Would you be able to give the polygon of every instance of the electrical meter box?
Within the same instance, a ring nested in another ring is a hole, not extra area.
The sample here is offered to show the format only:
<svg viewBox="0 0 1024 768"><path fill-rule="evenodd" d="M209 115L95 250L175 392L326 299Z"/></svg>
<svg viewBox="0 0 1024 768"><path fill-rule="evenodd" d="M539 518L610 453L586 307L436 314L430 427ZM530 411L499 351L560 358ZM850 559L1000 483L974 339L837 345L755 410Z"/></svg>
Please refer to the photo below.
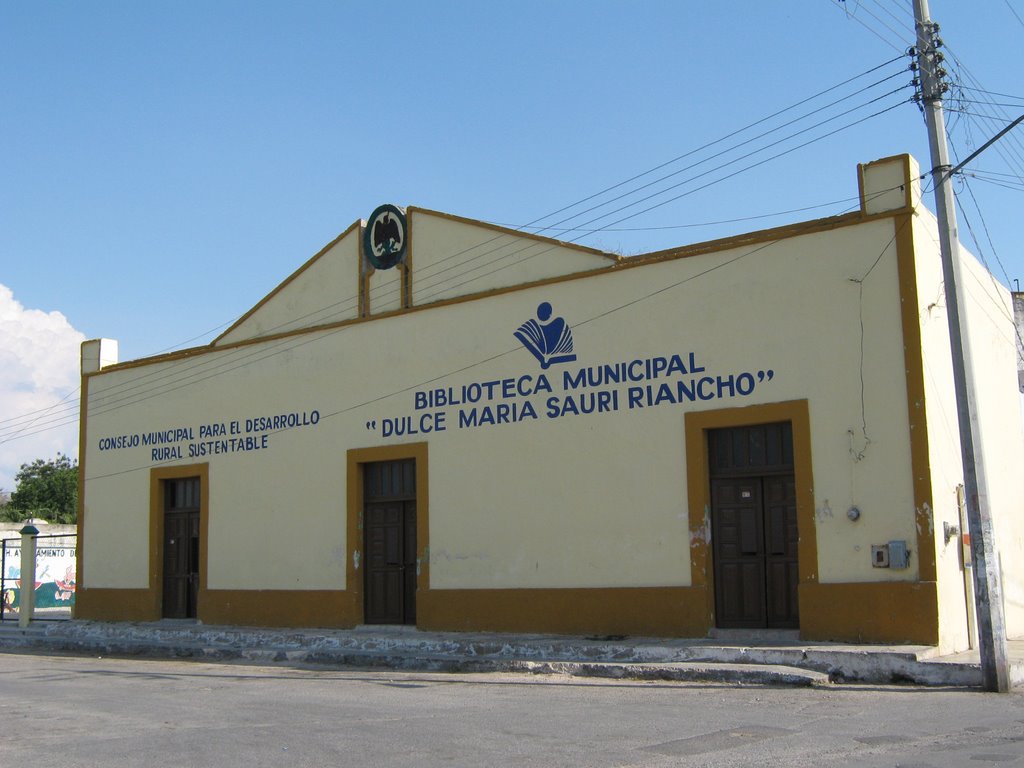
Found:
<svg viewBox="0 0 1024 768"><path fill-rule="evenodd" d="M885 545L872 545L871 550L872 566L876 568L885 568L889 567L889 556L888 547Z"/></svg>
<svg viewBox="0 0 1024 768"><path fill-rule="evenodd" d="M905 569L909 567L909 559L910 553L907 547L907 542L904 540L894 540L888 542L887 546L889 553L889 567L892 569Z"/></svg>

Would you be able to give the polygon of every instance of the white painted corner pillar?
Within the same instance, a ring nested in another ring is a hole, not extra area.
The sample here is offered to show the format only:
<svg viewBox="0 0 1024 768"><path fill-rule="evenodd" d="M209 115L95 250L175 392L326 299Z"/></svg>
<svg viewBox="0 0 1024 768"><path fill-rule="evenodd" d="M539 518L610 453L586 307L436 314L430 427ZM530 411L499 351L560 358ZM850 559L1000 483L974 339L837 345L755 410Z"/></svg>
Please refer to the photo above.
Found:
<svg viewBox="0 0 1024 768"><path fill-rule="evenodd" d="M103 338L84 341L81 346L81 374L93 373L118 362L118 341Z"/></svg>

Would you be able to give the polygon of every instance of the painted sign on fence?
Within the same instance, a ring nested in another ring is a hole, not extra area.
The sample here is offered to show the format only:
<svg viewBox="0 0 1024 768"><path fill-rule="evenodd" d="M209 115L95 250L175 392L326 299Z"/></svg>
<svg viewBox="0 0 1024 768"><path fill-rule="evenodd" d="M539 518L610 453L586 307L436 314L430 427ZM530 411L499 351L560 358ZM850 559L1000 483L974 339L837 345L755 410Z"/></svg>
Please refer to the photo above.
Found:
<svg viewBox="0 0 1024 768"><path fill-rule="evenodd" d="M68 608L74 604L76 584L76 536L41 537L37 538L35 586L35 605L37 610ZM0 553L2 565L2 596L4 613L16 613L20 604L21 578L21 539L7 539L2 542Z"/></svg>

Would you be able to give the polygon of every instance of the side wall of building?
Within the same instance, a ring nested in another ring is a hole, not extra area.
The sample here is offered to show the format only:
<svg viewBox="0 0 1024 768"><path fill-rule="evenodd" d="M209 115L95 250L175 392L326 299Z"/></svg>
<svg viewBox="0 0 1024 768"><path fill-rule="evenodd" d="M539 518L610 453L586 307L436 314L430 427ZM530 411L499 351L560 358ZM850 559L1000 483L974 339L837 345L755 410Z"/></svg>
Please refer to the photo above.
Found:
<svg viewBox="0 0 1024 768"><path fill-rule="evenodd" d="M922 207L914 217L913 224L916 248L917 310L920 326L924 397L919 407L925 415L928 441L928 476L931 487L931 498L927 530L935 556L939 593L940 637L942 646L957 650L969 647L968 618L971 601L970 570L965 571L959 535L947 540L945 534L946 527L961 527L961 514L957 488L963 483L956 406L952 388L952 366L941 262L937 248L927 246L937 242L934 217Z"/></svg>
<svg viewBox="0 0 1024 768"><path fill-rule="evenodd" d="M1020 398L1014 385L1017 379L1017 345L1011 296L966 248L961 247L962 312L968 327L965 350L971 356L973 375L971 391L979 415L976 436L985 473L978 480L992 515L997 547L1002 567L1007 631L1012 638L1024 634L1024 573L1021 566L1024 553L1024 518L1021 514L1022 485L1020 468L1024 465L1024 439L1021 432ZM953 389L953 376L942 266L937 250L918 247L917 275L929 445L929 467L933 492L933 531L939 575L941 636L944 647L961 648L970 644L969 627L974 620L972 574L961 534L968 530L961 493L963 480L957 409ZM936 222L931 213L923 209L915 219L915 241L925 244L937 242Z"/></svg>
<svg viewBox="0 0 1024 768"><path fill-rule="evenodd" d="M964 251L962 255L962 277L971 356L974 360L974 391L984 468L979 480L979 491L986 495L991 512L1002 579L1007 634L1011 637L1024 637L1024 472L1024 438L1021 431L1020 400L1017 389L1017 343L1011 295L972 254Z"/></svg>

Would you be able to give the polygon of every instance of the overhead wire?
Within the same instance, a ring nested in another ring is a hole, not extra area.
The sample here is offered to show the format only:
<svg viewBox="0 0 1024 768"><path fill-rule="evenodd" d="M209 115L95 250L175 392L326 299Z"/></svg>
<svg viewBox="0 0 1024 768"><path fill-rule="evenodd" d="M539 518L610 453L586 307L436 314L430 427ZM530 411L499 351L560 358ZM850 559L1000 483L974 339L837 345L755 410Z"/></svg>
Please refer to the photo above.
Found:
<svg viewBox="0 0 1024 768"><path fill-rule="evenodd" d="M1008 0L1004 0L1004 2L1011 13L1021 26L1024 27L1024 21L1014 8L1012 6Z"/></svg>
<svg viewBox="0 0 1024 768"><path fill-rule="evenodd" d="M901 57L896 58L882 64L872 68L859 75L852 78L848 78L841 83L836 86L831 87L820 92L815 96L819 96L823 94L828 93L836 89L836 88L854 81L883 67L896 61ZM326 307L321 308L310 313L307 313L307 317L316 315L321 313L327 310L340 306L346 306L350 303L356 301L358 297L351 297L351 298L340 301ZM199 369L192 372L196 374L201 374L213 369L213 367L209 365L204 361L199 361L192 367ZM158 369L148 376L152 380L159 381L163 379L168 378L168 375L162 375ZM793 106L794 107L801 105L816 97L810 97L795 103ZM135 390L139 389L143 382L136 381L134 386L130 389ZM291 318L287 323L281 324L287 326L292 325L296 322L296 318ZM739 131L735 131L723 138L727 138L736 135L747 128L744 128ZM720 139L713 142L711 142L703 146L707 147L712 146L723 141ZM767 118L760 120L750 124L751 125L747 127L759 125L764 122ZM781 110L768 117L778 116L787 110ZM614 185L612 187L608 187L605 191L612 189L617 188L622 186L621 182L620 184ZM691 155L693 153L687 153L679 156L674 160ZM602 227L594 230L590 230L590 232L600 231L609 227ZM118 401L111 401L114 402L128 402L124 396ZM892 79L892 76L891 76L877 82L881 83L886 81ZM657 168L664 167L668 164L662 164L650 170L656 170ZM639 177L645 175L651 171L649 171L642 174L632 177L634 179ZM612 212L613 213L618 212L630 206L626 206L624 207ZM151 391L158 391L163 394L166 390L162 389L158 390L154 389ZM620 220L620 222L628 219L634 216L627 216ZM646 211L658 206L652 206L651 208L645 209L645 211L639 213L647 212ZM223 327L228 324L223 324L217 327L218 329ZM807 131L805 130L793 135L795 136ZM591 196L583 200L592 199L596 196ZM218 369L224 366L223 363L217 366ZM484 275L478 275L476 279L480 279ZM862 89L856 93L860 93L867 89ZM816 110L808 114L812 114L821 110ZM775 142L768 146L772 146L780 142ZM660 194L668 190L664 190L655 194ZM199 338L207 334L203 334L199 336L193 338ZM6 439L10 439L11 436L8 434ZM650 199L651 195L644 199ZM643 200L635 202L639 203L644 201ZM794 121L790 121L787 125L792 123ZM673 187L677 187L680 185L673 185ZM5 440L0 439L0 442L3 442ZM47 411L52 410L52 406L51 409L46 409ZM745 144L750 142L742 142ZM805 144L800 146L806 146L806 142ZM336 311L335 315L339 314ZM823 123L829 121L823 121ZM730 174L731 176L736 174ZM670 202L669 200L664 202ZM559 210L565 210L565 208ZM210 330L216 330L215 328ZM153 384L153 381L149 382ZM549 216L544 218L550 217L550 213ZM672 160L668 162L673 162ZM648 184L644 186L649 186ZM463 250L468 250L467 248ZM269 330L274 330L273 328ZM177 377L180 378L180 375ZM579 200L577 204L580 202ZM867 87L870 88L871 86ZM876 101L877 100L871 100ZM779 130L778 129L773 130Z"/></svg>
<svg viewBox="0 0 1024 768"><path fill-rule="evenodd" d="M681 159L691 156L696 152L719 144L726 140L807 103L875 72L905 57L899 56L870 68L855 76L846 79L807 98L798 101L783 110L779 110L766 117L753 122L714 141L707 143L695 150L685 153L622 182L610 186L598 193L586 197L569 206L565 206L558 211L565 211L610 190L620 188L629 181L638 179ZM441 284L436 278L428 282L432 272L447 272L459 266L441 267L442 263L508 236L510 240L503 245L483 252L466 261L475 260L511 247L519 247L510 235L499 234L473 246L465 248L450 255L437 260L427 269L418 271L415 291L421 292ZM272 332L297 326L304 320L319 316L321 323L354 311L358 302L358 295L353 295L342 299L329 305L313 310L298 318L291 318L285 322L264 331ZM395 296L399 288L394 286L375 286L370 293L371 301ZM850 98L897 76L898 72L855 92L845 98ZM551 217L557 211L533 221L538 222ZM785 126L778 126L760 136L764 136ZM807 114L815 114L819 109Z"/></svg>
<svg viewBox="0 0 1024 768"><path fill-rule="evenodd" d="M308 338L296 341L296 336L265 340L256 340L238 347L222 350L211 349L197 352L198 357L210 360L210 365L204 366L203 370L187 369L187 374L167 383L135 395L126 394L126 390L134 390L138 387L123 388L116 393L123 397L112 399L100 399L90 410L90 415L98 416L149 400L242 368L345 331L353 327L350 323L333 328L310 329L302 334ZM39 430L39 432L72 424L77 420L77 414L69 414L66 421L59 421ZM217 361L217 353L226 354L248 350L243 357ZM890 190L880 190L877 194L883 195ZM812 228L816 223L810 222L805 226Z"/></svg>
<svg viewBox="0 0 1024 768"><path fill-rule="evenodd" d="M1000 314L1013 330L1014 338L1003 337L1009 342L1013 343L1019 362L1024 362L1024 356L1021 351L1024 346L1024 340L1016 323L1012 309L1008 310L999 295L1004 290L1008 290L1011 281L1005 266L999 256L980 205L969 182L961 172L956 176L967 192L982 223L989 247L1001 270L1006 283L1006 289L1001 288L985 254L985 249L977 235L960 195L954 193L954 200L974 244L977 255L990 279L996 295L991 294L985 286L980 286L986 299L997 307ZM957 149L955 141L951 135L947 135L947 140L957 164L960 165L960 154ZM978 280L974 272L968 270L973 279ZM962 290L967 290L967 286L962 286ZM998 325L993 322L993 327Z"/></svg>
<svg viewBox="0 0 1024 768"><path fill-rule="evenodd" d="M727 149L717 152L709 157L692 164L684 168L662 177L653 182L647 183L633 189L626 193L621 194L596 206L592 206L569 217L564 218L556 222L538 230L535 234L568 222L586 213L590 212L635 193L648 188L653 184L659 182L664 181L677 175L725 154L749 143L753 140L763 138L785 127L787 127L795 121L790 122L767 131L755 137L733 145ZM435 287L438 283L437 279L429 280L423 278L435 278L439 275L456 269L464 270L469 263L479 260L487 256L500 253L503 250L511 247L515 247L515 243L510 241L504 244L476 254L455 264L451 264L440 269L435 269L432 274L418 274L417 284L414 288L414 298L424 299L424 292ZM665 187L654 195L650 195L632 203L630 205L638 204L652 197L677 187L684 183L687 183L715 171L746 158L756 153L756 151L745 155L741 156L711 170L679 183ZM769 147L812 129L817 126L811 126L811 128L799 131L779 141L761 148L757 151L763 151ZM599 220L606 216L614 214L629 207L630 206L623 206L590 220L588 223ZM879 84L887 81L900 74L897 73L892 76L883 79L851 95L855 95ZM488 261L483 264L473 268L471 271L482 269L495 263L501 259L496 258ZM438 292L436 290L425 297L428 298L438 295L444 291ZM809 116L821 110L815 110L803 116L805 117ZM441 262L450 259L444 259L435 263L435 267L439 266ZM594 232L602 231L603 228L594 228ZM580 238L574 238L570 243L577 242ZM865 106L879 99L875 99L860 107ZM513 254L502 254L501 258L508 256ZM542 247L539 245L535 245L530 248L537 248ZM856 107L852 110L848 110L845 114L856 110ZM843 115L839 115L829 119L836 119ZM720 142L713 142L706 146L710 146ZM818 124L821 125L830 120L826 120ZM764 121L759 121L751 125L759 124ZM488 243L492 242L496 238L492 238ZM729 136L735 135L735 132Z"/></svg>
<svg viewBox="0 0 1024 768"><path fill-rule="evenodd" d="M833 5L842 10L846 15L848 19L855 21L865 28L869 32L879 38L882 42L898 51L904 51L906 47L906 43L900 34L895 33L897 42L895 44L891 39L863 20L858 12L862 10L873 18L877 19L873 13L866 9L863 5L858 3L858 7L855 11L851 12L845 0L832 0ZM888 30L893 31L887 25L883 24Z"/></svg>
<svg viewBox="0 0 1024 768"><path fill-rule="evenodd" d="M891 59L844 80L716 139L605 188L522 225L522 229L533 228L536 235L551 229L553 225L539 226L540 222L572 209L660 170L679 161L693 156L812 101L869 75L904 58L905 54ZM502 233L437 260L432 265L426 272L417 273L420 280L430 275L431 269L435 271L444 263L491 244L508 236ZM511 240L460 263L471 261L515 245ZM898 75L897 73L850 95L863 92ZM383 288L374 290L385 290L395 294L398 288ZM350 301L337 304L348 310ZM459 267L454 265L440 271L448 271ZM572 220L572 216L557 223ZM382 298L379 294L370 298ZM780 130L781 126L771 130Z"/></svg>
<svg viewBox="0 0 1024 768"><path fill-rule="evenodd" d="M897 10L901 11L903 15L898 15L885 6L878 0L873 0L875 6L879 8L884 15L888 16L899 29L895 28L888 23L867 11L871 15L889 31L902 40L912 40L916 38L916 31L913 23L908 23L908 19L913 19L912 11L908 15L907 8L898 6Z"/></svg>
<svg viewBox="0 0 1024 768"><path fill-rule="evenodd" d="M747 153L676 183L666 186L659 190L585 221L578 226L583 227L622 212L702 178L792 139L898 92L909 86L904 86L851 109L837 116L832 117ZM588 234L603 231L609 227L651 211L752 169L868 120L904 104L907 100L902 100L894 105L792 148L776 154L680 194L623 217L609 224L590 230ZM414 289L414 295L424 302L443 294L445 290L423 293L434 286L429 283L421 283L418 289ZM508 268L547 251L541 251L514 262L505 264L494 271ZM472 268L471 272L494 264L507 258L508 254ZM462 286L481 278L477 276L459 283L452 287ZM572 243L581 239L584 234L566 241ZM541 245L536 245L521 249L525 251Z"/></svg>
<svg viewBox="0 0 1024 768"><path fill-rule="evenodd" d="M777 212L703 222L698 222L683 224L642 227L606 227L601 230L577 227L569 227L561 228L556 231L560 234L572 232L583 232L587 234L592 234L598 232L623 232L658 231L697 228L752 221L789 215L823 208L827 208L850 202L859 199L855 197L849 197L814 205L795 208ZM495 226L500 226L512 229L522 229L528 225L522 225L504 224L495 222L488 222Z"/></svg>
<svg viewBox="0 0 1024 768"><path fill-rule="evenodd" d="M654 204L640 211L634 212L612 222L608 226L614 225L651 211L728 179L803 148L809 145L868 120L890 111L903 105L907 101L901 101L884 109L796 146L751 164L717 179ZM495 272L515 266L540 254L533 254L515 262L504 264L493 271ZM620 212L656 196L650 195L640 200L611 212L612 213ZM420 297L423 301L427 301L440 295L440 291ZM451 288L459 288L480 278L473 278L457 284ZM605 227L599 227L594 231L603 231Z"/></svg>
<svg viewBox="0 0 1024 768"><path fill-rule="evenodd" d="M947 43L945 47L950 54L956 67L956 73L961 79L965 77L975 84L975 92L982 94L983 98L979 100L977 105L981 108L975 118L983 124L987 133L995 133L1012 119L996 105L993 99L985 97L985 90L981 84L951 48ZM996 152L1015 173L1018 178L1024 181L1024 146L1017 137L1010 134L1005 142L1001 142L993 147Z"/></svg>
<svg viewBox="0 0 1024 768"><path fill-rule="evenodd" d="M825 95L905 58L905 52L897 56L814 94L791 104L714 140L679 155L622 181L616 183L534 220L523 226L528 227L562 213L659 170L717 145Z"/></svg>
<svg viewBox="0 0 1024 768"><path fill-rule="evenodd" d="M729 258L646 293L585 318L574 321L573 327L578 328L592 323L732 265L779 244L787 237L752 246ZM414 383L393 388L389 391L319 415L319 424L327 420L402 394L422 389L450 377L473 369L519 351L521 347L516 345L487 357ZM87 480L103 479L141 471L147 471L152 467L172 462L161 461L117 471L89 476ZM291 431L295 427L284 427L276 430L268 430L267 434ZM805 227L811 232L817 224L809 221Z"/></svg>
<svg viewBox="0 0 1024 768"><path fill-rule="evenodd" d="M1024 191L1024 182L1019 182L1015 183L1003 180L989 178L974 172L961 172L966 176L977 178L979 181L1003 188L1015 191Z"/></svg>
<svg viewBox="0 0 1024 768"><path fill-rule="evenodd" d="M107 412L104 407L108 408L132 405L152 397L165 395L191 383L197 383L250 363L260 361L284 351L294 345L286 338L274 342L270 350L263 349L222 361L214 361L202 356L194 366L187 366L184 371L161 372L158 366L151 374L146 374L142 377L158 380L174 378L173 380L145 390L137 396L130 393L138 389L146 382L138 379L125 391L120 392L121 397L114 399L100 400L93 412L97 415ZM818 137L810 141L755 164L760 164L803 147L824 137ZM629 215L618 221L623 221L671 201L663 201L643 211ZM55 424L53 428L73 423L73 420ZM224 351L228 353L246 349L241 347ZM831 132L825 136L852 126L848 125ZM749 169L748 167L735 172L731 176ZM9 437L0 441L5 442ZM888 109L895 108L898 104Z"/></svg>

